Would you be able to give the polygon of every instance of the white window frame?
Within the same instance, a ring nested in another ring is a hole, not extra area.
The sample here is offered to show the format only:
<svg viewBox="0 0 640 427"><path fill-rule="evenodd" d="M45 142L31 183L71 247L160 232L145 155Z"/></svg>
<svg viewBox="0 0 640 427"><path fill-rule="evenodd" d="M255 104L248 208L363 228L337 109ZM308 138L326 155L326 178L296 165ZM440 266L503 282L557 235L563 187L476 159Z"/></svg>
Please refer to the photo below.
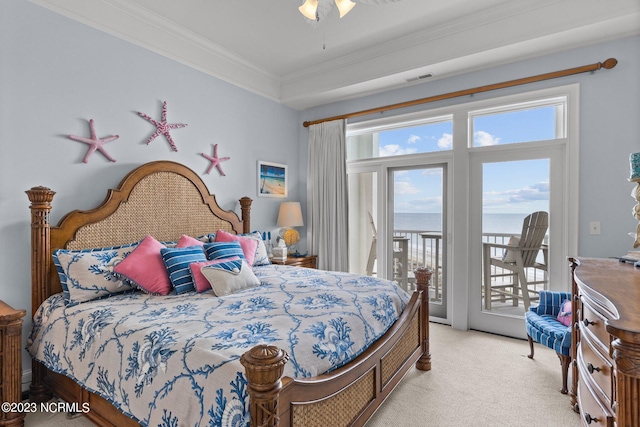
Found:
<svg viewBox="0 0 640 427"><path fill-rule="evenodd" d="M479 255L471 253L470 245L471 225L470 217L469 160L475 154L490 155L493 151L497 155L506 150L526 150L535 147L545 147L563 152L564 164L563 176L552 177L562 183L563 200L561 224L555 224L562 235L556 243L561 253L568 254L577 253L578 241L578 199L579 83L532 91L528 91L476 101L355 123L347 125L347 136L356 135L434 122L445 118L453 120L453 143L452 150L347 161L347 173L366 170L378 171L380 189L384 188L384 195L380 195L378 212L383 212L382 218L378 218L378 232L381 237L389 235L387 228L388 202L387 178L389 169L396 167L405 167L446 163L449 173L448 206L446 206L448 228L448 259L450 263L445 286L449 287L447 304L452 306L444 320L455 328L465 330L469 328L469 295L468 284L472 282L473 271L469 267L470 257ZM556 120L556 135L564 135L553 140L526 142L479 147L473 147L473 134L471 114L484 114L514 110L519 106L532 106L553 105L554 100L566 99L566 111L559 111L567 120ZM570 290L568 262L556 267L564 278L563 282L551 285L557 289ZM453 210L466 212L463 220L455 221ZM378 240L378 254L384 254L385 238Z"/></svg>

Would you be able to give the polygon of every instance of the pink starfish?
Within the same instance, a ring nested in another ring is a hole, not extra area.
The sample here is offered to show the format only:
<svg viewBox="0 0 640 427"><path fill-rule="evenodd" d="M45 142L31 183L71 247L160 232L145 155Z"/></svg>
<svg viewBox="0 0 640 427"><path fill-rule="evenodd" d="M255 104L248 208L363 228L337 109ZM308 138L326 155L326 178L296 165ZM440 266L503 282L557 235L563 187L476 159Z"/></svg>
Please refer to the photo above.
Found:
<svg viewBox="0 0 640 427"><path fill-rule="evenodd" d="M205 173L209 174L214 166L218 169L219 173L223 176L226 176L221 167L221 162L226 161L230 159L230 157L226 157L220 158L218 157L217 150L218 144L213 144L213 156L208 155L204 153L199 153L204 157L210 161L212 161Z"/></svg>
<svg viewBox="0 0 640 427"><path fill-rule="evenodd" d="M103 138L97 138L94 125L94 120L90 119L89 121L91 137L87 138L71 135L69 135L69 138L90 145L90 146L83 160L83 163L87 163L89 158L96 150L100 152L110 161L115 162L116 160L109 155L103 145L120 137L116 135Z"/></svg>
<svg viewBox="0 0 640 427"><path fill-rule="evenodd" d="M173 151L178 151L176 146L170 134L170 129L181 128L186 127L188 124L171 124L167 123L166 119L167 107L167 103L165 100L163 103L162 118L160 122L157 121L152 118L144 113L138 112L138 116L139 115L154 124L157 128L156 132L146 141L147 145L154 139L160 135L160 134L164 134L167 139L172 147Z"/></svg>

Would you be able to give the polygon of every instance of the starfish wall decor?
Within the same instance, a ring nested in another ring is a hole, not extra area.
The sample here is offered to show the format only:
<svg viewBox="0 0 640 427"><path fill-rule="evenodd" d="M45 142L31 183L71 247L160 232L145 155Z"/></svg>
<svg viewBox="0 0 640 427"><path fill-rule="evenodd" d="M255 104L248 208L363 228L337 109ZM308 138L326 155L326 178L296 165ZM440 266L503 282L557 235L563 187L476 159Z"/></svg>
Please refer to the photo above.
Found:
<svg viewBox="0 0 640 427"><path fill-rule="evenodd" d="M171 124L167 123L166 119L167 107L167 102L163 101L162 117L160 122L141 112L138 112L138 115L146 119L156 126L157 128L156 132L146 141L147 145L154 139L163 133L167 139L170 144L173 151L178 151L176 146L172 138L170 133L170 129L183 128L187 126L187 124Z"/></svg>
<svg viewBox="0 0 640 427"><path fill-rule="evenodd" d="M100 152L110 161L115 162L116 160L109 155L103 145L120 137L116 135L103 138L98 138L95 131L94 120L90 118L89 122L91 135L90 138L81 137L79 136L69 135L69 138L90 145L90 146L83 159L83 163L87 163L89 158L96 150Z"/></svg>
<svg viewBox="0 0 640 427"><path fill-rule="evenodd" d="M213 144L213 156L208 155L204 153L199 153L211 162L208 168L204 174L209 174L215 166L219 172L222 176L226 176L221 167L221 162L226 161L230 159L230 157L225 157L219 158L217 152L218 144Z"/></svg>

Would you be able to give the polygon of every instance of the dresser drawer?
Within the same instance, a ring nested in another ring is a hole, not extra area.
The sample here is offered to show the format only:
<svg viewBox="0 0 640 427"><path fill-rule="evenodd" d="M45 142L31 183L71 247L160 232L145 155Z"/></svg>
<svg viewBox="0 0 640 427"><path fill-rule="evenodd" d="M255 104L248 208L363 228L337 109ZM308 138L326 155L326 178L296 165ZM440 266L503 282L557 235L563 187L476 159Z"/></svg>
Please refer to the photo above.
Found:
<svg viewBox="0 0 640 427"><path fill-rule="evenodd" d="M593 427L614 427L614 417L608 408L600 401L596 398L593 390L590 390L590 381L584 381L581 379L578 389L578 401L580 409L581 425Z"/></svg>
<svg viewBox="0 0 640 427"><path fill-rule="evenodd" d="M605 327L605 318L595 310L581 296L581 312L579 325L582 336L586 336L593 344L600 348L603 354L606 354L610 356L610 348L611 338Z"/></svg>
<svg viewBox="0 0 640 427"><path fill-rule="evenodd" d="M579 369L579 377L586 381L590 381L592 388L598 388L598 391L605 399L608 406L613 405L613 374L612 363L601 356L600 352L595 349L588 340L583 339L580 343L577 354L577 361Z"/></svg>

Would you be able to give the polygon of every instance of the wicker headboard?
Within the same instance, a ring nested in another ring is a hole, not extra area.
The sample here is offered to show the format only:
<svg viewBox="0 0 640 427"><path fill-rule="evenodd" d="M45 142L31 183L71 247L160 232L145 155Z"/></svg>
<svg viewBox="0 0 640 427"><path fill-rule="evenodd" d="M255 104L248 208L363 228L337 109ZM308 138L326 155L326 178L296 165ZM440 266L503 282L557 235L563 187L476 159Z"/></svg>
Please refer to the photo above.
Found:
<svg viewBox="0 0 640 427"><path fill-rule="evenodd" d="M250 211L252 199L245 197L241 198L242 220L232 211L226 211L219 207L214 196L209 193L205 184L195 172L183 165L168 161L157 161L142 165L125 176L116 189L108 190L106 198L100 206L91 210L70 212L60 220L58 226L50 227L49 214L55 192L45 187L35 187L27 191L31 203L32 221L32 314L48 296L61 291L59 277L50 257L54 250L64 248L72 250L120 245L140 240L149 234L161 241L177 241L184 234L195 237L214 232L219 229L237 233L250 232Z"/></svg>

